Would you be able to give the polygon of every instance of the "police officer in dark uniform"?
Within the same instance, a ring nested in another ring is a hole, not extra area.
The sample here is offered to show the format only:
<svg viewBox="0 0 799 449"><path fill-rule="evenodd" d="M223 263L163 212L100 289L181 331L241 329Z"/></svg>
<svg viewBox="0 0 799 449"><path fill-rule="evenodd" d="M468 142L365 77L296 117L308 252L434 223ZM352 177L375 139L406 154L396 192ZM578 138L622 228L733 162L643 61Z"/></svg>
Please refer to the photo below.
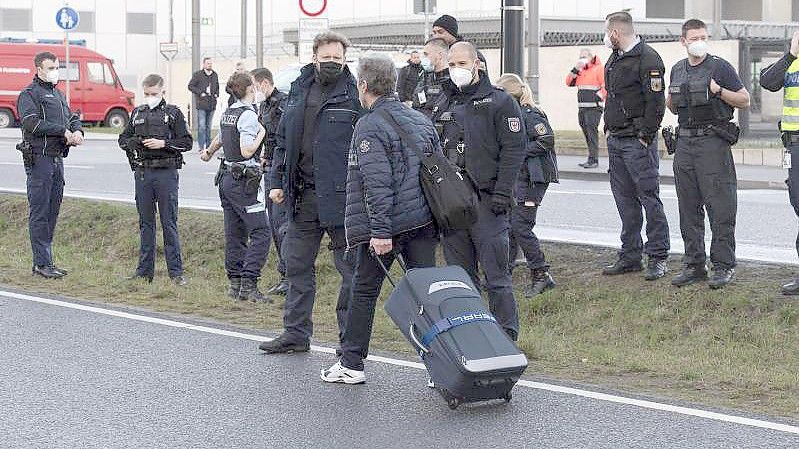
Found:
<svg viewBox="0 0 799 449"><path fill-rule="evenodd" d="M509 94L491 84L485 71L480 70L476 49L470 42L458 42L451 47L448 56L450 79L444 83L445 92L434 109L434 119L445 154L471 177L479 192L478 221L471 229L445 232L443 236L444 253L447 263L464 267L476 285L480 285L478 273L479 267L484 271L490 309L508 335L515 340L519 332L519 322L509 266L509 215L513 201L513 191L526 151L526 138L519 105Z"/></svg>
<svg viewBox="0 0 799 449"><path fill-rule="evenodd" d="M36 74L31 83L20 94L17 101L17 109L21 118L21 123L23 142L17 147L22 151L27 179L27 191L29 206L29 231L33 256L32 274L49 279L56 279L66 275L67 271L54 265L52 250L52 243L56 224L63 196L64 178L63 158L68 155L69 147L83 144L83 133L79 117L71 112L64 96L56 87L59 76L59 63L56 56L48 52L40 52L34 58Z"/></svg>
<svg viewBox="0 0 799 449"><path fill-rule="evenodd" d="M263 144L262 155L262 166L265 174L270 173L273 163L273 156L276 143L276 130L286 105L287 95L277 89L274 85L273 76L270 70L266 68L258 68L251 71L256 87L256 102L259 106L258 113L258 120L266 130L266 137ZM280 282L267 290L267 294L285 295L288 289L288 285L285 275L285 261L281 253L282 244L287 228L287 214L285 205L276 203L267 197L267 209L269 222L278 262L277 268L281 278ZM264 175L264 192L271 191L270 176Z"/></svg>
<svg viewBox="0 0 799 449"><path fill-rule="evenodd" d="M160 217L164 239L164 249L169 276L176 285L185 285L177 225L178 209L178 171L184 163L182 153L192 149L192 138L182 113L175 105L167 104L164 98L164 80L160 75L152 74L145 77L142 84L145 104L134 109L129 122L118 138L119 145L126 153L135 176L135 198L139 215L140 237L139 263L135 273L130 279L144 279L151 283L154 276L156 248L156 229L155 216L157 208Z"/></svg>
<svg viewBox="0 0 799 449"><path fill-rule="evenodd" d="M790 42L789 50L778 60L761 71L760 76L760 85L769 91L776 92L783 88L783 101L782 118L778 125L785 150L783 154L783 167L788 168L788 178L786 182L788 188L789 200L797 216L799 217L799 106L799 63L799 31L795 31ZM784 295L799 295L799 277L782 286L781 290ZM796 237L796 250L799 255L799 235Z"/></svg>
<svg viewBox="0 0 799 449"><path fill-rule="evenodd" d="M261 183L262 172L260 161L262 142L267 132L258 121L254 105L255 87L250 73L234 73L228 81L227 88L238 100L223 113L220 125L220 133L206 150L201 153L201 159L207 162L219 148L223 148L224 158L216 178L224 217L226 242L225 247L225 267L229 282L228 295L235 299L256 302L271 302L270 298L261 293L257 285L268 254L271 236L267 219L264 193Z"/></svg>
<svg viewBox="0 0 799 449"><path fill-rule="evenodd" d="M649 257L644 279L653 280L666 276L667 268L666 262L670 246L668 224L659 195L659 157L657 147L657 132L664 114L664 65L657 52L635 35L630 13L618 11L607 16L605 44L613 50L605 69L605 79L608 92L605 114L605 124L608 143L610 184L622 223L621 246L617 261L603 270L604 275L614 275L643 270L642 253ZM641 232L643 224L642 207L646 215L647 244L642 243Z"/></svg>
<svg viewBox="0 0 799 449"><path fill-rule="evenodd" d="M354 125L362 113L355 79L345 64L346 49L350 46L348 39L341 34L329 31L315 36L313 47L313 62L303 67L300 76L292 84L285 111L278 127L270 196L276 203L285 203L289 214L289 224L283 246L289 287L284 308L284 332L274 340L262 343L259 348L269 353L308 352L313 329L312 312L316 294L315 265L323 235L328 234L335 265L341 277L336 312L340 337L344 330L347 311L352 293L353 261L345 258L346 242L344 227L345 193L349 151Z"/></svg>
<svg viewBox="0 0 799 449"><path fill-rule="evenodd" d="M676 144L670 144L675 152L673 165L680 220L680 229L685 245L684 270L671 280L674 286L682 286L707 279L706 257L704 235L706 209L710 223L712 236L710 256L713 267L713 275L708 284L713 289L721 288L732 280L736 263L735 252L735 230L737 203L737 181L731 146L737 142L739 128L731 122L735 108L749 107L749 95L734 68L726 61L707 52L709 38L705 23L694 18L683 23L681 42L686 48L689 56L675 64L671 70L669 92L666 104L672 112L678 115L679 126L676 135Z"/></svg>
<svg viewBox="0 0 799 449"><path fill-rule="evenodd" d="M546 114L534 104L531 89L517 74L507 73L500 76L496 83L520 103L524 123L527 136L526 157L519 173L516 185L515 206L511 210L510 251L510 263L514 266L520 245L530 271L530 284L525 290L525 297L532 297L556 286L549 272L549 267L537 237L533 231L536 221L537 212L550 183L558 181L557 161L554 149L555 137Z"/></svg>
<svg viewBox="0 0 799 449"><path fill-rule="evenodd" d="M445 40L438 38L432 38L426 42L423 51L424 56L421 62L423 70L420 75L419 80L412 97L412 104L414 109L418 110L430 118L432 117L432 111L443 91L442 85L449 77L449 71L447 63L447 55L449 47Z"/></svg>

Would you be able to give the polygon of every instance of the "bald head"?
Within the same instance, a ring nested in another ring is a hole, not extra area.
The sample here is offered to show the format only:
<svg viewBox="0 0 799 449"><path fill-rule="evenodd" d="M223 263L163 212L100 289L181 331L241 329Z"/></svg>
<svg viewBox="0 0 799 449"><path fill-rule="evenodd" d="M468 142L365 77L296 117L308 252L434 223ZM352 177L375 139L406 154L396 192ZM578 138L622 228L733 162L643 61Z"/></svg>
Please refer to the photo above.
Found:
<svg viewBox="0 0 799 449"><path fill-rule="evenodd" d="M474 45L469 42L463 41L455 43L451 46L449 52L451 56L454 53L462 53L472 60L477 60L478 58L477 50Z"/></svg>
<svg viewBox="0 0 799 449"><path fill-rule="evenodd" d="M451 46L448 55L448 64L450 72L450 76L454 83L460 87L467 84L473 84L477 82L478 78L478 69L480 65L476 48L470 42L458 42ZM455 72L461 72L466 76L467 71L472 74L471 80L461 79L462 83L459 83L459 76L452 73Z"/></svg>

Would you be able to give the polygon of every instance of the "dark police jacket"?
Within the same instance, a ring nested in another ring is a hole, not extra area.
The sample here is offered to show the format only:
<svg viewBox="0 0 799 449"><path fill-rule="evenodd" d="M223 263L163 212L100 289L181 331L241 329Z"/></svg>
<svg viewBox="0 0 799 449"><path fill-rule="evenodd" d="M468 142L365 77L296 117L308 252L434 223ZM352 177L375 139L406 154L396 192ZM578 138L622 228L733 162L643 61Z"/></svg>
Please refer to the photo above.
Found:
<svg viewBox="0 0 799 449"><path fill-rule="evenodd" d="M138 161L168 160L175 164L170 168L181 168L183 164L181 153L188 151L192 148L193 138L187 127L184 116L177 106L168 104L163 99L160 104L152 109L145 105L139 106L132 111L131 117L123 132L119 135L118 143L122 150L135 152ZM142 145L141 141L150 138L165 140L165 147L161 149L148 149ZM169 164L165 164L163 168L169 168Z"/></svg>
<svg viewBox="0 0 799 449"><path fill-rule="evenodd" d="M460 99L466 102L463 129L465 147L465 168L479 190L492 194L496 193L511 197L516 179L526 152L526 138L519 105L517 101L504 91L491 85L487 74L482 69L479 73L479 81L474 92L470 94L463 93L451 80L444 81L444 93L434 108L433 122L438 121L443 113L449 110L456 99ZM443 140L449 136L439 136Z"/></svg>
<svg viewBox="0 0 799 449"><path fill-rule="evenodd" d="M314 63L302 67L300 76L292 83L283 116L278 125L271 177L272 189L283 189L290 214L294 213L293 205L300 190L298 168L304 131L314 133L313 161L315 177L314 181L318 204L320 226L325 227L342 227L344 223L345 196L348 156L354 126L361 114L361 108L355 80L346 65L335 86L330 91L317 116L317 129L304 130L304 120L306 96L315 77Z"/></svg>
<svg viewBox="0 0 799 449"><path fill-rule="evenodd" d="M425 114L428 118L432 118L432 111L443 92L443 83L449 79L449 69L447 68L439 72L422 72L419 77L418 83L414 91L412 98L413 104L413 108Z"/></svg>
<svg viewBox="0 0 799 449"><path fill-rule="evenodd" d="M276 144L276 133L279 122L285 109L286 102L288 95L275 88L270 96L260 104L258 114L259 121L264 127L266 131L266 135L263 145L262 157L270 162L273 158L273 155Z"/></svg>
<svg viewBox="0 0 799 449"><path fill-rule="evenodd" d="M373 104L372 111L359 120L356 125L349 153L345 223L348 248L368 242L370 238L388 239L403 233L432 223L433 219L421 186L419 173L421 165L417 150L403 142L392 124L378 112L383 110L389 113L415 141L416 148L424 152L440 151L440 144L433 124L422 114L409 108L393 97L383 96Z"/></svg>
<svg viewBox="0 0 799 449"><path fill-rule="evenodd" d="M535 183L544 183L559 182L557 163L554 145L555 141L553 131L546 115L542 110L534 106L522 106L522 116L524 120L527 139L527 148L526 157L518 178L520 187L530 187ZM517 192L522 194L525 192Z"/></svg>
<svg viewBox="0 0 799 449"><path fill-rule="evenodd" d="M606 130L610 130L612 135L623 137L637 137L649 142L654 140L665 112L664 77L665 68L660 55L642 40L628 52L613 51L605 67L605 79L608 96L605 107L604 117Z"/></svg>
<svg viewBox="0 0 799 449"><path fill-rule="evenodd" d="M401 101L411 101L413 100L412 96L419 80L420 74L423 71L420 64L411 63L409 60L407 65L399 70L397 85L397 93Z"/></svg>
<svg viewBox="0 0 799 449"><path fill-rule="evenodd" d="M23 132L23 138L31 144L34 154L53 156L66 156L69 150L64 135L66 130L73 132L79 131L83 133L79 117L71 113L69 109L63 94L51 83L42 80L37 77L20 93L17 102L17 108L21 121Z"/></svg>
<svg viewBox="0 0 799 449"><path fill-rule="evenodd" d="M215 110L216 106L216 100L219 95L219 84L217 72L212 71L210 75L206 75L205 71L201 69L193 74L191 79L188 85L188 89L196 96L196 105L199 110ZM210 85L210 96L206 93Z"/></svg>

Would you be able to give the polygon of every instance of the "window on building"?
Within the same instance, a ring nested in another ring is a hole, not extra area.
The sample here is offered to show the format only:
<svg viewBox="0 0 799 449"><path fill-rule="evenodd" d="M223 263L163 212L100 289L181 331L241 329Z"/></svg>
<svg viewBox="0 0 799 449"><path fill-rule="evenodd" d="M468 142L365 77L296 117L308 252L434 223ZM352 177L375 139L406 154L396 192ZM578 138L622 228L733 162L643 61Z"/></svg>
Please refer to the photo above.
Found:
<svg viewBox="0 0 799 449"><path fill-rule="evenodd" d="M79 21L78 25L74 31L81 33L95 33L95 12L91 11L79 11Z"/></svg>
<svg viewBox="0 0 799 449"><path fill-rule="evenodd" d="M685 15L685 1L683 0L670 1L656 0L646 0L646 18L684 19Z"/></svg>
<svg viewBox="0 0 799 449"><path fill-rule="evenodd" d="M799 22L799 0L792 0L792 19L790 19L794 22Z"/></svg>
<svg viewBox="0 0 799 449"><path fill-rule="evenodd" d="M31 9L22 9L2 8L0 11L0 29L3 31L32 31L32 14Z"/></svg>
<svg viewBox="0 0 799 449"><path fill-rule="evenodd" d="M763 0L722 0L722 20L761 21L763 16Z"/></svg>
<svg viewBox="0 0 799 449"><path fill-rule="evenodd" d="M155 34L155 14L151 13L127 13L127 34Z"/></svg>
<svg viewBox="0 0 799 449"><path fill-rule="evenodd" d="M70 62L69 81L80 81L80 74L79 67L78 63ZM67 74L66 65L65 61L59 61L59 80L67 80Z"/></svg>

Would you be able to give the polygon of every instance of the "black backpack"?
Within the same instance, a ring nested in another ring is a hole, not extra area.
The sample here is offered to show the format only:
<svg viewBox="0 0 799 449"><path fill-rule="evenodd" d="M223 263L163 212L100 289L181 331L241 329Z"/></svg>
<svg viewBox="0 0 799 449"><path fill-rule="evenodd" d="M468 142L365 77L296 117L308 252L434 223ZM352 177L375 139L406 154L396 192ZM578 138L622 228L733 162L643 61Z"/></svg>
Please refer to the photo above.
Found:
<svg viewBox="0 0 799 449"><path fill-rule="evenodd" d="M469 229L477 222L478 198L474 185L466 173L462 171L445 157L440 147L431 149L429 154L421 149L417 143L386 109L381 109L377 112L387 120L399 135L402 142L406 145L414 149L422 164L420 171L420 183L429 207L439 229L444 231Z"/></svg>

